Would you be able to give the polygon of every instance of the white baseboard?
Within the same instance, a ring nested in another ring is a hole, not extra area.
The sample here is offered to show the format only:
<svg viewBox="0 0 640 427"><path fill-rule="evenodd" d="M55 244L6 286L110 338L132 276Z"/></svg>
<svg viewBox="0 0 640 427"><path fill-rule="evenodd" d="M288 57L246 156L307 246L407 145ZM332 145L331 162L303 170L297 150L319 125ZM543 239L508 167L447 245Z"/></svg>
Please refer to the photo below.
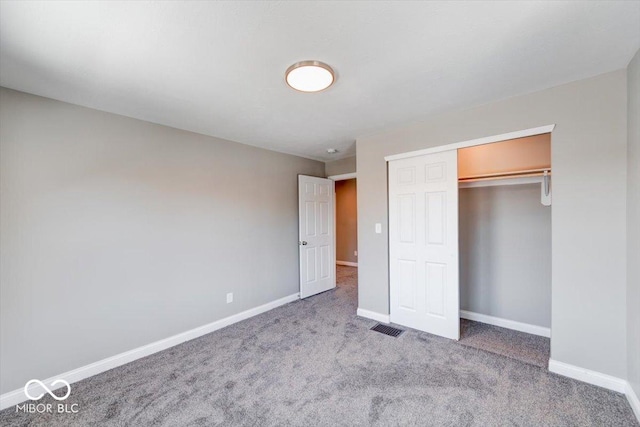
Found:
<svg viewBox="0 0 640 427"><path fill-rule="evenodd" d="M71 384L114 368L199 337L223 328L230 325L255 316L299 299L299 292L288 296L225 318L152 343L84 366L52 377L41 382L48 386L57 379L63 379ZM27 400L23 388L0 395L0 410L13 406ZM31 396L46 392L41 386L35 385L29 388ZM60 387L50 387L54 390Z"/></svg>
<svg viewBox="0 0 640 427"><path fill-rule="evenodd" d="M635 415L640 423L640 401L639 397L635 392L635 391L627 381L627 385L625 393L628 401L633 410Z"/></svg>
<svg viewBox="0 0 640 427"><path fill-rule="evenodd" d="M390 316L387 314L382 314L375 312L359 308L357 310L357 314L358 316L374 320L382 323L386 323L386 324L390 323Z"/></svg>
<svg viewBox="0 0 640 427"><path fill-rule="evenodd" d="M594 385L598 386L621 393L627 393L627 382L626 380L598 372L550 359L549 362L549 371L561 375Z"/></svg>
<svg viewBox="0 0 640 427"><path fill-rule="evenodd" d="M355 267L358 267L358 263L345 261L336 261L336 264L339 265Z"/></svg>
<svg viewBox="0 0 640 427"><path fill-rule="evenodd" d="M514 330L540 336L547 337L551 336L550 328L547 328L506 319L482 314L463 310L460 310L460 317L466 319Z"/></svg>

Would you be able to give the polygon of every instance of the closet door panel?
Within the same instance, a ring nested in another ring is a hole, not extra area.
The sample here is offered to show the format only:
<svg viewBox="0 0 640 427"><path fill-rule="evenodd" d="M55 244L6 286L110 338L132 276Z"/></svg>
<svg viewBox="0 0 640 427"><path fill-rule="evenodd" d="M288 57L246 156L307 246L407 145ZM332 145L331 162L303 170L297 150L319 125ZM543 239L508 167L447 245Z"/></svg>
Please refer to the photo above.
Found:
<svg viewBox="0 0 640 427"><path fill-rule="evenodd" d="M416 201L415 198L415 194L402 194L398 196L398 218L399 240L401 243L408 244L415 244Z"/></svg>
<svg viewBox="0 0 640 427"><path fill-rule="evenodd" d="M427 314L432 316L445 317L446 295L446 264L439 263L427 262L426 265L425 283L426 289L426 300Z"/></svg>
<svg viewBox="0 0 640 427"><path fill-rule="evenodd" d="M425 193L426 201L426 216L425 220L426 228L426 235L425 239L427 245L441 245L445 244L446 224L447 207L446 204L446 192Z"/></svg>
<svg viewBox="0 0 640 427"><path fill-rule="evenodd" d="M400 287L399 292L398 307L403 310L408 310L414 313L415 309L416 269L416 262L413 260L401 260L403 259L397 261L398 268L399 286Z"/></svg>
<svg viewBox="0 0 640 427"><path fill-rule="evenodd" d="M390 313L392 322L453 339L459 339L458 260L457 223L458 219L457 202L458 191L457 176L457 151L451 151L389 162L389 221L390 259Z"/></svg>

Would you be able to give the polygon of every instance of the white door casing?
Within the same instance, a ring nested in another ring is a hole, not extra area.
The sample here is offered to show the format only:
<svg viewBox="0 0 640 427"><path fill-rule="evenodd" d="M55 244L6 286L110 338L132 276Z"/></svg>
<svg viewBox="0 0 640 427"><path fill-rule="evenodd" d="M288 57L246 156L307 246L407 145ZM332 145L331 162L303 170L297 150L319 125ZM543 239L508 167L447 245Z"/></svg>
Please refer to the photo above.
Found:
<svg viewBox="0 0 640 427"><path fill-rule="evenodd" d="M398 160L389 161L389 235L390 257L390 316L391 322L455 340L459 340L458 204L457 149L443 152Z"/></svg>
<svg viewBox="0 0 640 427"><path fill-rule="evenodd" d="M299 203L299 253L300 275L300 298L305 298L336 287L335 266L335 230L334 207L334 181L329 179L298 175Z"/></svg>

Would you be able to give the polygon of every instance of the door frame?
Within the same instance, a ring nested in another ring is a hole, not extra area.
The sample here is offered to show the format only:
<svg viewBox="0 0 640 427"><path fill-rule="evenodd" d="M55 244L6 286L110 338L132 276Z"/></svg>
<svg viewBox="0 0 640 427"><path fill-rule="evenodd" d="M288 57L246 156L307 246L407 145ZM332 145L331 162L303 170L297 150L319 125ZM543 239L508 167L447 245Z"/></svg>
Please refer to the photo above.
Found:
<svg viewBox="0 0 640 427"><path fill-rule="evenodd" d="M487 144L548 133L552 133L557 124L550 124L537 127L479 138L441 145L392 155L385 156L384 159L387 164L387 183L389 178L388 173L388 163L391 161L447 151L456 150L464 148ZM389 238L389 192L387 188L387 242ZM388 311L390 314L391 302L391 282L389 279L388 300ZM391 261L389 248L387 248L387 260L389 265ZM550 157L553 165L553 150ZM553 318L550 328L552 331L553 325ZM553 299L553 281L552 284L551 282ZM387 273L390 274L389 267Z"/></svg>
<svg viewBox="0 0 640 427"><path fill-rule="evenodd" d="M326 178L335 181L347 180L352 179L357 179L357 174L358 173L354 172L353 173L349 173L336 175L329 176Z"/></svg>

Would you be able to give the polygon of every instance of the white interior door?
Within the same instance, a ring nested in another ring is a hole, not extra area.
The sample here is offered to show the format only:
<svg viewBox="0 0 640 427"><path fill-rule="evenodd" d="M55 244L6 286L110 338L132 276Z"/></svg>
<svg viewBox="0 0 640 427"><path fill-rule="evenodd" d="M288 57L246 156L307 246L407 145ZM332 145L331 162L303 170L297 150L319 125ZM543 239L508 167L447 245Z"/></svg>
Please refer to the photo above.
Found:
<svg viewBox="0 0 640 427"><path fill-rule="evenodd" d="M299 195L299 253L300 275L300 297L305 298L336 287L335 268L335 235L334 212L334 181L328 179L299 175L298 179Z"/></svg>
<svg viewBox="0 0 640 427"><path fill-rule="evenodd" d="M389 221L390 267L390 318L392 322L452 339L459 340L458 215L457 150L443 152L404 159L389 162Z"/></svg>

